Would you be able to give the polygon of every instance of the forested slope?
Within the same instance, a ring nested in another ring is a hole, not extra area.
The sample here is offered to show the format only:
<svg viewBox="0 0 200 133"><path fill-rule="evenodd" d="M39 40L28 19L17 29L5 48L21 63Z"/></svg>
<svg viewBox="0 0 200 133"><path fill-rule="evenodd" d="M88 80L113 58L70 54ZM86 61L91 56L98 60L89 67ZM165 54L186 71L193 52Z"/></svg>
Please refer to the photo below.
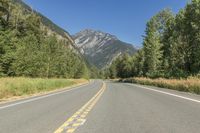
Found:
<svg viewBox="0 0 200 133"><path fill-rule="evenodd" d="M13 0L14 3L19 4L25 9L23 10L27 10L29 12L33 12L39 16L40 16L41 20L42 23L51 30L64 38L66 38L71 41L73 41L72 38L71 38L69 33L65 30L60 27L54 23L49 19L45 16L38 12L33 9L21 0Z"/></svg>
<svg viewBox="0 0 200 133"><path fill-rule="evenodd" d="M73 41L67 32L66 32L57 26L47 19L43 17L34 11L25 8L25 4L17 3L22 1L0 0L0 76L19 76L42 77L58 77L75 78L88 77L88 69L85 62L79 54L80 53L73 48Z"/></svg>

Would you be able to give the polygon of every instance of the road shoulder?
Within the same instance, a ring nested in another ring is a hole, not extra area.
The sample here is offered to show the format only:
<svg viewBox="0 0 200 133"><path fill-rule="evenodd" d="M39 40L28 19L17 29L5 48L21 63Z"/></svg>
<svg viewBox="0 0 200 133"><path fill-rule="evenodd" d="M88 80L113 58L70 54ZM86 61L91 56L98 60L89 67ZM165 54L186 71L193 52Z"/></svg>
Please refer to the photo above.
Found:
<svg viewBox="0 0 200 133"><path fill-rule="evenodd" d="M64 88L56 89L51 91L47 91L34 94L21 96L18 96L5 99L0 99L0 107L5 105L8 104L24 100L29 99L40 97L47 95L49 95L55 93L61 92L67 90L73 89L74 88L79 87L90 84L92 81L90 80L85 80L84 82L73 84L75 85L68 86Z"/></svg>

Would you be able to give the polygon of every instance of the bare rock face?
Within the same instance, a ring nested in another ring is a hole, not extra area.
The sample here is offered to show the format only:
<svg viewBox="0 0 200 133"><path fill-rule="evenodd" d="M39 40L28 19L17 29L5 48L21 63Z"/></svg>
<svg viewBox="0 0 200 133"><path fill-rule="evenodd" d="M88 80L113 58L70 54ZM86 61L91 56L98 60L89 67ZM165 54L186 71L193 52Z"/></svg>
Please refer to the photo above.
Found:
<svg viewBox="0 0 200 133"><path fill-rule="evenodd" d="M116 36L106 33L99 31L92 30L90 29L86 29L74 35L74 38L75 44L79 49L80 51L90 63L98 68L102 69L110 65L113 60L114 59L120 55L126 53L133 55L137 50L133 45L120 41Z"/></svg>

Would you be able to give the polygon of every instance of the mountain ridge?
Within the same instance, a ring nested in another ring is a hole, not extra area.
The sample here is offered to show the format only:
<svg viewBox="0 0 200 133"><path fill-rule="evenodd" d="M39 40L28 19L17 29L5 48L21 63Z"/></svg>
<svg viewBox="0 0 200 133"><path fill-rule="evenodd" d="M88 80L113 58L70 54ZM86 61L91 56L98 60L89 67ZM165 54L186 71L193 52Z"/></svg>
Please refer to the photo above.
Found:
<svg viewBox="0 0 200 133"><path fill-rule="evenodd" d="M21 0L15 0L12 2L19 4L27 10L27 11L36 13L37 15L41 17L41 20L44 25L50 29L48 30L50 30L60 36L64 39L64 38L69 40L71 43L72 45L74 42L74 41L71 36L69 32L67 32L67 31L56 24L51 20L39 12L33 9L27 4L23 1Z"/></svg>
<svg viewBox="0 0 200 133"><path fill-rule="evenodd" d="M97 68L102 69L110 65L115 58L123 54L128 53L129 55L133 55L137 50L132 44L126 43L120 40L114 35L97 30L90 29L86 29L77 33L73 36L75 43L75 44L90 63L96 66Z"/></svg>

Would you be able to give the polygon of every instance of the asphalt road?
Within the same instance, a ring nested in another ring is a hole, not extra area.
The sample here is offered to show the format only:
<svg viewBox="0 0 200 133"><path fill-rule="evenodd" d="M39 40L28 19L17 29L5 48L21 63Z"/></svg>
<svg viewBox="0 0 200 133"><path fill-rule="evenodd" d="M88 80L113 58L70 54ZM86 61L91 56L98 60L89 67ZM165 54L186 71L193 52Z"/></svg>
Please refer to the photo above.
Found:
<svg viewBox="0 0 200 133"><path fill-rule="evenodd" d="M114 83L106 81L106 87L103 89L101 80L95 80L89 84L81 87L72 88L70 91L64 91L40 97L36 97L0 105L0 133L53 133L60 128L59 132L92 133L200 133L200 96L192 94L170 90L153 87L133 85L132 84ZM77 122L78 119L83 120L81 124L74 123L77 127L73 129L71 125L69 130L69 124L73 122ZM77 116L77 112L82 114L75 119L74 116ZM85 119L80 119L82 117Z"/></svg>

